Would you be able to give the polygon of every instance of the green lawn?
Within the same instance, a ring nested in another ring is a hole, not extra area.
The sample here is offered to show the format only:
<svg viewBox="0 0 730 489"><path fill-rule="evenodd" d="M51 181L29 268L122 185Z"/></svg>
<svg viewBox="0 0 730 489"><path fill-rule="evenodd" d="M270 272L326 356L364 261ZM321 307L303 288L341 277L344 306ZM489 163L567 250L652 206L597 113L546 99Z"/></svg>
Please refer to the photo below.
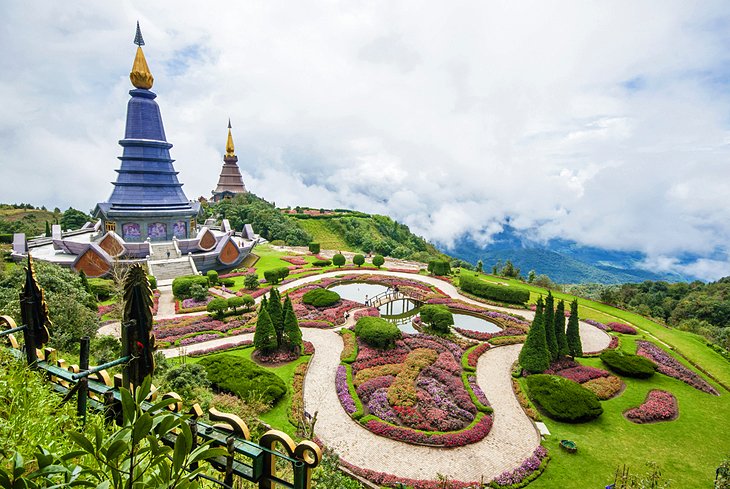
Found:
<svg viewBox="0 0 730 489"><path fill-rule="evenodd" d="M632 472L644 473L647 460L657 462L665 476L672 480L673 488L712 488L716 467L730 452L730 440L726 429L730 406L727 391L719 397L704 393L676 380L657 373L652 378L643 380L623 378L627 388L620 396L602 403L604 414L596 420L588 423L570 424L544 419L551 435L545 443L552 457L547 469L529 488L603 488L613 481L614 470L624 464L632 468ZM627 421L622 414L625 410L640 405L650 389L668 390L677 397L680 416L676 421L640 425ZM558 446L561 439L575 440L579 448L577 454L569 454ZM621 348L635 352L635 339L623 335ZM583 359L579 363L606 369L599 358Z"/></svg>
<svg viewBox="0 0 730 489"><path fill-rule="evenodd" d="M296 427L291 424L288 419L288 415L291 405L291 396L292 392L291 387L294 371L299 364L307 362L311 357L310 355L303 355L298 360L282 366L276 367L264 367L271 371L283 380L287 386L287 392L284 398L280 399L270 410L260 416L261 420L277 429L282 430L294 438L296 434ZM254 350L249 347L236 349L213 354L230 354L251 360L251 355ZM202 357L188 357L186 362L197 363Z"/></svg>
<svg viewBox="0 0 730 489"><path fill-rule="evenodd" d="M303 229L313 237L313 242L319 242L322 250L334 250L357 251L348 245L341 236L329 229L325 220L313 219L300 219L296 221Z"/></svg>

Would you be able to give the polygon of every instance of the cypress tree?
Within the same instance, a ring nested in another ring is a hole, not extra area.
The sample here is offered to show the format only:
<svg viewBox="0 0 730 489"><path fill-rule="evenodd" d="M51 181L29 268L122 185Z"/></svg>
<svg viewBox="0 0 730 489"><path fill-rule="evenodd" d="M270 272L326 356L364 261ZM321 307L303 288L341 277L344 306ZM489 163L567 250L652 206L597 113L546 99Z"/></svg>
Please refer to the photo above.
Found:
<svg viewBox="0 0 730 489"><path fill-rule="evenodd" d="M555 323L555 333L558 346L558 356L563 357L569 355L569 350L566 336L565 327L564 300L560 300L557 305L554 319Z"/></svg>
<svg viewBox="0 0 730 489"><path fill-rule="evenodd" d="M283 321L284 317L282 307L278 293L275 289L272 289L268 300L267 310L276 333L277 344L281 347L284 326Z"/></svg>
<svg viewBox="0 0 730 489"><path fill-rule="evenodd" d="M51 237L52 234L51 229L51 228L48 221L45 221L45 236L47 237Z"/></svg>
<svg viewBox="0 0 730 489"><path fill-rule="evenodd" d="M555 326L554 298L549 290L545 301L544 324L545 324L546 338L547 344L551 359L553 361L557 360L558 356L558 344L556 339Z"/></svg>
<svg viewBox="0 0 730 489"><path fill-rule="evenodd" d="M525 342L519 356L520 365L529 372L534 373L538 373L542 372L548 368L550 363L550 355L547 345L544 324L543 300L540 298L537 303L537 307L535 316Z"/></svg>
<svg viewBox="0 0 730 489"><path fill-rule="evenodd" d="M290 349L301 351L302 343L302 333L291 302L287 294L284 304L284 329L283 333L285 342Z"/></svg>
<svg viewBox="0 0 730 489"><path fill-rule="evenodd" d="M79 273L79 277L82 285L87 292L93 295L91 287L88 281L88 279L84 271L82 269Z"/></svg>
<svg viewBox="0 0 730 489"><path fill-rule="evenodd" d="M578 306L577 298L571 304L571 313L568 322L566 337L568 348L570 355L574 357L579 357L583 355L579 329Z"/></svg>
<svg viewBox="0 0 730 489"><path fill-rule="evenodd" d="M276 335L270 316L264 307L259 314L254 335L254 346L256 350L260 350L265 353L271 352L277 348L277 342Z"/></svg>

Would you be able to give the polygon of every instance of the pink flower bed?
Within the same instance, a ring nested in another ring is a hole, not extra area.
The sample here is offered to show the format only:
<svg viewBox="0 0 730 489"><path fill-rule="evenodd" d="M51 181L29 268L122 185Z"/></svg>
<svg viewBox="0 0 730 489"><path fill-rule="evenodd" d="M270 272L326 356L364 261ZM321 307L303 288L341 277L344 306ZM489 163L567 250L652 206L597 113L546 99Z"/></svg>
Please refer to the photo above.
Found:
<svg viewBox="0 0 730 489"><path fill-rule="evenodd" d="M644 403L637 407L629 410L624 413L627 419L636 423L648 423L652 422L674 420L678 415L678 405L675 396L669 392L660 390L651 390L648 394Z"/></svg>
<svg viewBox="0 0 730 489"><path fill-rule="evenodd" d="M280 259L287 262L292 264L293 265L300 266L307 265L308 262L302 257L298 256L283 256L285 257L280 257Z"/></svg>
<svg viewBox="0 0 730 489"><path fill-rule="evenodd" d="M478 332L478 331L462 329L463 328L454 327L453 329L460 334L468 338L477 340L482 341L488 341L492 339L492 338L508 336L516 336L523 335L524 331L520 329L514 328L510 328L504 329L498 332L492 333Z"/></svg>
<svg viewBox="0 0 730 489"><path fill-rule="evenodd" d="M331 328L334 326L329 322L325 321L309 320L299 321L299 326L304 328L308 328L325 329Z"/></svg>
<svg viewBox="0 0 730 489"><path fill-rule="evenodd" d="M217 333L228 333L234 329L237 333L252 332L254 328L244 328L247 322L253 316L249 314L239 319L226 322L221 321L208 316L185 316L177 318L159 320L154 325L153 330L156 338L161 341L172 344L178 340L186 339L186 344L197 343L203 341L200 335L194 336L196 333L209 332L216 334L216 338L221 336Z"/></svg>
<svg viewBox="0 0 730 489"><path fill-rule="evenodd" d="M100 317L110 312L114 309L115 305L116 304L111 304L109 305L99 305L97 309L98 315Z"/></svg>
<svg viewBox="0 0 730 489"><path fill-rule="evenodd" d="M356 321L362 317L379 317L380 313L378 309L373 307L369 307L367 308L358 310L354 312L354 320Z"/></svg>
<svg viewBox="0 0 730 489"><path fill-rule="evenodd" d="M233 342L229 343L212 347L206 349L193 352L188 354L188 356L200 356L209 354L214 352L226 350L244 346L252 345L254 343L250 340L240 340Z"/></svg>
<svg viewBox="0 0 730 489"><path fill-rule="evenodd" d="M633 327L629 325L622 323L615 322L607 323L607 327L611 330L618 333L634 335L637 334L637 330Z"/></svg>
<svg viewBox="0 0 730 489"><path fill-rule="evenodd" d="M271 289L271 287L265 287L253 290L241 289L235 294L238 296L249 295L254 299L268 293Z"/></svg>
<svg viewBox="0 0 730 489"><path fill-rule="evenodd" d="M498 486L509 486L521 483L541 467L543 460L547 457L548 453L546 449L542 446L538 446L530 457L524 460L520 466L516 469L504 472L495 478L494 481Z"/></svg>
<svg viewBox="0 0 730 489"><path fill-rule="evenodd" d="M487 343L482 343L470 352L467 357L467 363L471 368L476 369L477 364L478 360L483 353L490 349L490 345Z"/></svg>
<svg viewBox="0 0 730 489"><path fill-rule="evenodd" d="M235 271L230 273L224 274L219 275L219 279L227 278L231 278L241 276L248 275L254 273L255 273L255 268L247 268L246 270L242 270L238 269Z"/></svg>
<svg viewBox="0 0 730 489"><path fill-rule="evenodd" d="M701 391L715 395L720 395L717 391L697 374L682 364L663 350L652 343L640 339L637 343L638 347L637 354L645 357L657 364L658 371L663 374L680 380Z"/></svg>
<svg viewBox="0 0 730 489"><path fill-rule="evenodd" d="M605 370L593 367L582 365L570 359L562 359L552 363L548 369L543 373L553 375L557 375L582 384L595 379L608 377L612 374Z"/></svg>
<svg viewBox="0 0 730 489"><path fill-rule="evenodd" d="M356 466L340 458L340 464L352 472L361 477L381 486L392 487L412 487L415 489L443 489L445 482L434 480L422 480L406 478L401 478L394 475L362 468ZM482 485L478 482L465 482L450 480L448 482L450 489L478 489Z"/></svg>
<svg viewBox="0 0 730 489"><path fill-rule="evenodd" d="M487 415L483 415L479 421L469 428L461 431L449 433L433 434L400 426L396 426L377 419L371 419L367 421L366 426L370 431L378 435L410 443L448 447L455 447L462 446L477 442L485 438L491 429L493 421L491 416Z"/></svg>

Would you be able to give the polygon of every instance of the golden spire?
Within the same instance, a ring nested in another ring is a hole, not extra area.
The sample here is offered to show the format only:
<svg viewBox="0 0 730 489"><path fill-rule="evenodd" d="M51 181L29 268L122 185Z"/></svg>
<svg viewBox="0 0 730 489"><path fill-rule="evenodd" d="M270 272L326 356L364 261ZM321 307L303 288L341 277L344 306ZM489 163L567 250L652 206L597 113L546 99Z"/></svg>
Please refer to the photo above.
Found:
<svg viewBox="0 0 730 489"><path fill-rule="evenodd" d="M234 149L234 145L231 130L231 123L229 118L228 130L228 134L226 146L226 155L227 157L231 157L235 156Z"/></svg>
<svg viewBox="0 0 730 489"><path fill-rule="evenodd" d="M134 87L141 89L149 89L152 87L154 79L149 69L143 52L141 47L144 43L139 25L137 21L137 28L134 43L138 45L137 51L130 76L130 79Z"/></svg>

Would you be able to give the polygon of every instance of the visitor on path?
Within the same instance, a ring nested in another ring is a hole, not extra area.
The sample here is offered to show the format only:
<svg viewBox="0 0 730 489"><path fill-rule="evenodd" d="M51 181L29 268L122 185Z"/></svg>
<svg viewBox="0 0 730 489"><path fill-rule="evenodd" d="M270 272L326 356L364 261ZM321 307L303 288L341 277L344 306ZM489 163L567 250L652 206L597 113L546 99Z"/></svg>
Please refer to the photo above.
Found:
<svg viewBox="0 0 730 489"><path fill-rule="evenodd" d="M167 255L167 259L170 259L170 253L169 249L166 253Z"/></svg>

